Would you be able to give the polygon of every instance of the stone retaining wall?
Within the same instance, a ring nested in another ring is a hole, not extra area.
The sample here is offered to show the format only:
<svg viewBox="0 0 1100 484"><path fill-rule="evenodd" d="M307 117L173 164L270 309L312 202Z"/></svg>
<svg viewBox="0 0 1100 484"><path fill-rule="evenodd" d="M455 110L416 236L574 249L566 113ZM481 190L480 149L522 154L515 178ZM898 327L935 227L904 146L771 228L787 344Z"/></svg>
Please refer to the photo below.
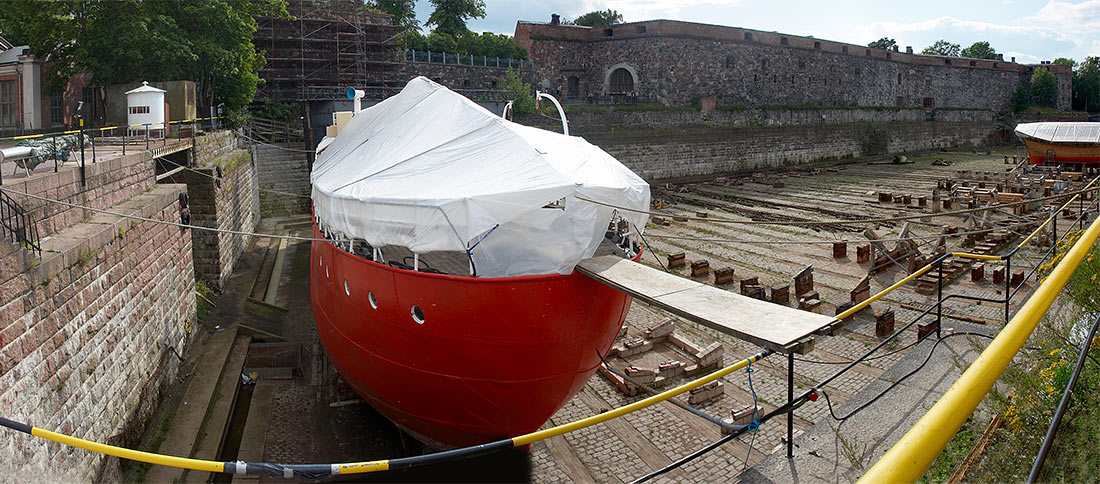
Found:
<svg viewBox="0 0 1100 484"><path fill-rule="evenodd" d="M998 129L992 122L899 122L874 124L812 125L776 127L732 127L718 128L702 127L679 129L621 131L583 134L588 141L601 147L648 181L661 181L764 169L771 169L817 161L891 153L900 153L941 148L988 147Z"/></svg>
<svg viewBox="0 0 1100 484"><path fill-rule="evenodd" d="M191 221L193 225L248 232L252 231L259 220L259 194L254 163L250 150L237 149L226 153L216 159L208 160L205 167L190 171L181 172L179 178L187 184L190 202ZM249 236L198 230L192 230L196 278L205 282L215 289L221 290L232 271L236 261L250 240ZM221 167L221 179L217 178L217 167Z"/></svg>
<svg viewBox="0 0 1100 484"><path fill-rule="evenodd" d="M253 153L259 186L260 210L263 217L282 216L309 213L311 191L307 153L300 151L306 149L303 143L288 143L276 145L255 144Z"/></svg>
<svg viewBox="0 0 1100 484"><path fill-rule="evenodd" d="M232 130L220 130L216 131L208 132L204 135L194 137L194 144L192 158L192 162L194 166L206 166L208 162L238 147L238 140L235 134Z"/></svg>
<svg viewBox="0 0 1100 484"><path fill-rule="evenodd" d="M0 406L7 418L97 442L131 444L139 436L162 384L175 376L179 364L174 352L183 353L191 340L195 308L191 233L177 227L98 214L57 234L47 243L41 260L26 257L22 250L0 241L0 368ZM54 482L90 482L103 471L105 480L118 481L117 459L60 445L5 429L0 444L0 472L8 476L23 476L19 480ZM177 198L185 185L159 185L112 209L145 217L179 222Z"/></svg>

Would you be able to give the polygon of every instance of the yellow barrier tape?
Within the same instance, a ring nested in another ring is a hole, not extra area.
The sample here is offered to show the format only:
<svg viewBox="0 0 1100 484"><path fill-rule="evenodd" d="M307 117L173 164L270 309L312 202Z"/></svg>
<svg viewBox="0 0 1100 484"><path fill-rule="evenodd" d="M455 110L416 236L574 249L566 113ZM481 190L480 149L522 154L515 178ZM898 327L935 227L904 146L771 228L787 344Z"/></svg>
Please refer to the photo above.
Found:
<svg viewBox="0 0 1100 484"><path fill-rule="evenodd" d="M600 423L655 404L723 377L737 370L741 369L758 360L761 355L758 354L696 380L628 405L574 422L512 438L513 445L518 447Z"/></svg>
<svg viewBox="0 0 1100 484"><path fill-rule="evenodd" d="M63 444L95 452L148 463L209 472L224 472L224 462L219 462L162 455L129 449L90 441L34 427L32 427L32 435Z"/></svg>
<svg viewBox="0 0 1100 484"><path fill-rule="evenodd" d="M913 482L920 478L966 420L974 411L1020 349L1026 342L1040 320L1046 313L1073 273L1100 236L1100 219L1092 223L1080 239L1066 254L1063 259L1019 310L999 334L937 402L858 482L866 484Z"/></svg>

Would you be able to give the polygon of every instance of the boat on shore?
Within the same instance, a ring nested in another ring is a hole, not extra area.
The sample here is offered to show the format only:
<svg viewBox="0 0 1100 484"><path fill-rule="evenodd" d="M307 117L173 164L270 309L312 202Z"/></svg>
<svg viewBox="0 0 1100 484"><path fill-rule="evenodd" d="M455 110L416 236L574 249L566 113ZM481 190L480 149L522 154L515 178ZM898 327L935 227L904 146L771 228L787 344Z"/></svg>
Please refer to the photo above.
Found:
<svg viewBox="0 0 1100 484"><path fill-rule="evenodd" d="M323 147L312 170L314 227L311 254L311 301L319 336L333 365L363 399L399 426L432 447L442 448L472 445L535 431L585 384L620 331L632 298L573 271L577 261L600 253L636 259L642 254L634 240L647 221L644 213L612 208L648 209L649 185L611 156L582 139L511 123L427 78L415 78L397 95L355 114Z"/></svg>
<svg viewBox="0 0 1100 484"><path fill-rule="evenodd" d="M1064 165L1076 172L1084 168L1100 167L1100 123L1094 122L1039 122L1019 124L1014 131L1027 147L1030 162L1035 165Z"/></svg>

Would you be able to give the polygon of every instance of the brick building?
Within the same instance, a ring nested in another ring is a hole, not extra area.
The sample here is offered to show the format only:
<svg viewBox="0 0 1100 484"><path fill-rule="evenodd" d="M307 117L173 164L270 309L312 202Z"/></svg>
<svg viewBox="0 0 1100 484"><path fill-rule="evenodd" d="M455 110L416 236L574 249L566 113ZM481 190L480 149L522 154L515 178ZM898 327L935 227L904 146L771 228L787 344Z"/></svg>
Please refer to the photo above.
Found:
<svg viewBox="0 0 1100 484"><path fill-rule="evenodd" d="M92 88L88 87L90 76L82 73L72 77L61 90L50 90L46 84L44 63L29 52L29 46L14 46L0 36L0 134L20 134L64 127L70 124L78 102L83 101L85 105L83 112L88 119L92 119L97 107L101 107L101 99Z"/></svg>
<svg viewBox="0 0 1100 484"><path fill-rule="evenodd" d="M1027 86L1035 69L1042 66L1054 72L1058 85L1056 104L1061 111L1070 109L1072 72L1068 67L1047 64L1025 65L1001 59L989 60L914 54L911 48L887 50L781 33L669 20L653 20L597 28L523 21L516 23L515 42L527 48L534 63L534 79L539 89L559 91L567 97L584 97L590 94L617 95L636 92L638 96L666 104L685 105L697 97L715 96L717 103L753 107L772 105L841 105L943 108L952 107L1006 109L1017 86Z"/></svg>

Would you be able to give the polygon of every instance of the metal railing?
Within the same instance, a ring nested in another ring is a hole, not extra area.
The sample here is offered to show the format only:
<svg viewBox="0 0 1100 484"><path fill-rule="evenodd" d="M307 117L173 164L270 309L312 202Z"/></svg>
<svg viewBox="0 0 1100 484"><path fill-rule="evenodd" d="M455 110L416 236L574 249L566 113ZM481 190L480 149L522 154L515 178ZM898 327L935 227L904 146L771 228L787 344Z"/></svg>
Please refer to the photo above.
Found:
<svg viewBox="0 0 1100 484"><path fill-rule="evenodd" d="M1045 279L990 344L936 403L858 482L864 483L885 482L913 482L920 478L977 407L1028 339L1040 320L1046 313L1073 273L1100 236L1100 218L1097 218ZM1007 256L1013 254L1036 235L1045 225L1059 215L1060 209ZM1083 210L1076 221L1083 225L1087 214ZM1005 295L1008 300L1018 291L1018 287ZM1053 244L1044 259L1052 254L1056 248Z"/></svg>
<svg viewBox="0 0 1100 484"><path fill-rule="evenodd" d="M306 100L348 100L346 93L350 86L301 86L297 92L298 98ZM466 89L457 88L451 89L474 101L501 101L509 99L505 90L493 89ZM400 92L403 87L375 86L352 86L353 89L362 90L365 94L362 100L367 101L381 101Z"/></svg>
<svg viewBox="0 0 1100 484"><path fill-rule="evenodd" d="M533 61L509 58L491 57L480 55L425 51L407 50L403 53L405 59L410 62L422 62L487 67L522 68L533 69Z"/></svg>
<svg viewBox="0 0 1100 484"><path fill-rule="evenodd" d="M31 251L41 257L41 248L38 228L36 219L16 201L6 193L0 191L0 226L2 226L4 239Z"/></svg>

